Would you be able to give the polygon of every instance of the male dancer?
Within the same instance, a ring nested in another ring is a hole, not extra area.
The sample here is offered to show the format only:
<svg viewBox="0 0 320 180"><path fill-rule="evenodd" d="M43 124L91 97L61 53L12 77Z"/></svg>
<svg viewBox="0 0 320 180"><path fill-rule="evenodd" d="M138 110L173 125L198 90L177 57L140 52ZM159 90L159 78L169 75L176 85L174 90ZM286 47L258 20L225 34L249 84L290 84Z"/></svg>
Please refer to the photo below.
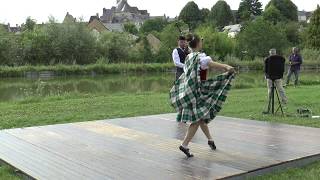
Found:
<svg viewBox="0 0 320 180"><path fill-rule="evenodd" d="M178 48L174 49L172 55L173 61L176 67L176 79L177 81L184 72L185 60L188 54L188 49L186 39L184 36L179 36L178 41Z"/></svg>

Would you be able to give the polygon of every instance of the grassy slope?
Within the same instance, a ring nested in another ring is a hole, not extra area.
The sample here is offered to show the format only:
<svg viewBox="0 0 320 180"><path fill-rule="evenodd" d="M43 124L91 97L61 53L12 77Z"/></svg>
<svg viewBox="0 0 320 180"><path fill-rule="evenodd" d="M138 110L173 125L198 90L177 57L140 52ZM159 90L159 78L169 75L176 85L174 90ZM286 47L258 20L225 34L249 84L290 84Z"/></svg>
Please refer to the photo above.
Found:
<svg viewBox="0 0 320 180"><path fill-rule="evenodd" d="M0 103L0 129L41 125L82 121L105 119L119 117L123 117L154 114L166 113L173 112L172 108L169 106L167 93L146 93L144 94L130 94L106 95L102 94L98 95L93 95L73 94L43 98L31 98L23 101L15 102L6 102ZM250 89L233 90L230 95L221 115L269 121L314 127L320 127L320 120L304 119L293 117L288 117L284 118L271 116L263 116L261 113L266 105L266 89L262 88L254 88ZM296 107L307 107L312 109L316 114L320 114L320 102L319 104L320 95L319 90L320 86L304 86L296 88L291 87L287 90L290 101L286 111L294 114ZM288 177L295 177L298 179L305 179L302 177L308 177L316 179L319 175L320 162L315 164L304 169L294 170L294 169L284 173L268 176L264 176L265 179L289 179ZM8 179L13 169L7 168L0 168L0 179Z"/></svg>

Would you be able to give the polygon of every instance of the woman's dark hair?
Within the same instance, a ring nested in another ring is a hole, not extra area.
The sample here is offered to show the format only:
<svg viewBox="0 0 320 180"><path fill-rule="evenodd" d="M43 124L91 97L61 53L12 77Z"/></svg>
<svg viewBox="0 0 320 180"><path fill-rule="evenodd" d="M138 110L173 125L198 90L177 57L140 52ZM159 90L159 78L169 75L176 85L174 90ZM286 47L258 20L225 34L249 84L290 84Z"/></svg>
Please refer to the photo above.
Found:
<svg viewBox="0 0 320 180"><path fill-rule="evenodd" d="M193 48L193 49L197 47L197 46L200 42L201 40L199 36L195 34L191 34L187 35L187 38L186 38L189 45L189 47Z"/></svg>

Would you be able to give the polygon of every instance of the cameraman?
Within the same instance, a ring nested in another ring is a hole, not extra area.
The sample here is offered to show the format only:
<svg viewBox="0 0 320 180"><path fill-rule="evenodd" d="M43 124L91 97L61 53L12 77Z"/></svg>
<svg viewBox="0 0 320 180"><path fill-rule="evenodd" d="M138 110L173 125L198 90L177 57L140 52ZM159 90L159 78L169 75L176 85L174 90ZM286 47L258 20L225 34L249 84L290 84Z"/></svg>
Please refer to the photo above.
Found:
<svg viewBox="0 0 320 180"><path fill-rule="evenodd" d="M281 98L283 104L287 104L287 99L285 91L282 84L282 79L284 71L285 58L279 55L277 55L276 49L272 49L269 51L270 55L269 57L265 59L265 74L267 81L268 91L268 95L270 99L272 87L272 80L274 80L275 84ZM272 63L273 67L269 67ZM271 61L276 61L274 62L269 62Z"/></svg>

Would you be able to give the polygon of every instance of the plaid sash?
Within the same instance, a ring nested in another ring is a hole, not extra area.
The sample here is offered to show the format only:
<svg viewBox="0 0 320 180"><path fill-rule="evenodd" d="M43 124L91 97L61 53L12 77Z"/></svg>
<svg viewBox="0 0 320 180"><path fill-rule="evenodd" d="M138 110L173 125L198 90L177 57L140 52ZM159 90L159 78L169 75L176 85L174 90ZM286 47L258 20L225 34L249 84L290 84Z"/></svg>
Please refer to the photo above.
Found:
<svg viewBox="0 0 320 180"><path fill-rule="evenodd" d="M221 109L223 104L226 100L228 91L231 89L231 83L236 74L227 72L216 77L205 81L200 81L200 62L199 53L193 53L188 56L186 62L186 72L176 81L174 85L170 91L170 96L171 104L176 110L178 112L177 119L178 122L189 122L193 123L198 121L203 120L207 123L213 120Z"/></svg>

